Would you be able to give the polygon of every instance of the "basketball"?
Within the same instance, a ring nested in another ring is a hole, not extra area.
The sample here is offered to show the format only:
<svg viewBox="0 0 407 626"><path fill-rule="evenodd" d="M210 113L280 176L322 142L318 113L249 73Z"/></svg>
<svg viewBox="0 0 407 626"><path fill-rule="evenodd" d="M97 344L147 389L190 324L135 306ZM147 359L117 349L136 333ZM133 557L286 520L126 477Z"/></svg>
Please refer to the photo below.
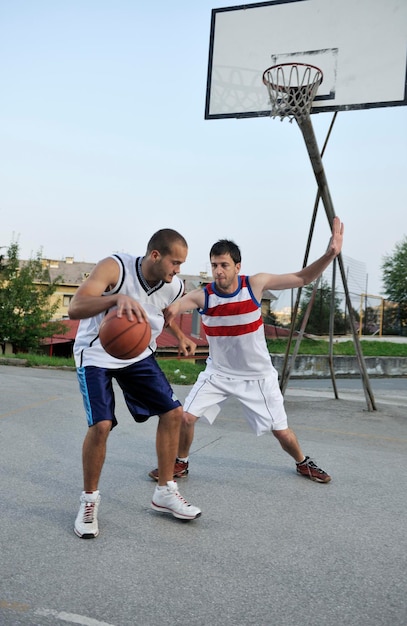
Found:
<svg viewBox="0 0 407 626"><path fill-rule="evenodd" d="M149 323L144 320L140 323L133 313L134 320L130 322L124 313L122 318L117 317L117 310L116 308L108 312L102 321L99 330L99 339L104 350L114 357L120 359L129 359L137 357L146 349L150 342L151 338L151 328Z"/></svg>

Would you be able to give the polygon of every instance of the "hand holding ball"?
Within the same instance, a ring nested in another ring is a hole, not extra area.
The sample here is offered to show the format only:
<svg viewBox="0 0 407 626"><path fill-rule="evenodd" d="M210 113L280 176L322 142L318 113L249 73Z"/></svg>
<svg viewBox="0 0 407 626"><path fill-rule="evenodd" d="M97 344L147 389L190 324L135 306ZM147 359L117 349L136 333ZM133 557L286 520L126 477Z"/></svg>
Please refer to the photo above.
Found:
<svg viewBox="0 0 407 626"><path fill-rule="evenodd" d="M125 313L121 318L117 317L117 308L110 310L102 321L99 330L99 337L102 347L112 356L119 359L130 359L139 356L149 345L151 338L151 328L149 323L144 320L140 323L133 313L133 321L129 321Z"/></svg>

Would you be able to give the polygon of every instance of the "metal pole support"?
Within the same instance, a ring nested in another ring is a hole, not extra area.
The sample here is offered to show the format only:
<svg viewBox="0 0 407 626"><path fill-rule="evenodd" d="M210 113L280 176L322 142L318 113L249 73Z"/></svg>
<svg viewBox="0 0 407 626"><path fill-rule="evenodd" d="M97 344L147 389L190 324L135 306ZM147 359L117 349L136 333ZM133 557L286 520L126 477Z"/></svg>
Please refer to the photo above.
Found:
<svg viewBox="0 0 407 626"><path fill-rule="evenodd" d="M335 213L321 157L312 124L310 117L309 116L297 122L303 135L321 197L330 226L332 228ZM348 288L345 270L341 253L337 258L345 294L346 301L349 313L351 326L355 348L357 358L362 378L367 405L369 411L376 410L375 402L359 340L356 331L352 305Z"/></svg>

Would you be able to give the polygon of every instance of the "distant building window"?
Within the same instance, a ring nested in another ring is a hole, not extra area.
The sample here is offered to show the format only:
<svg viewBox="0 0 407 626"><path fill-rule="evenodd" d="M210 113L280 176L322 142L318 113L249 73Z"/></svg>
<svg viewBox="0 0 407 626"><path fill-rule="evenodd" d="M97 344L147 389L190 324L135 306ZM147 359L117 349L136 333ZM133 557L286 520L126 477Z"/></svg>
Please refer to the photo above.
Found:
<svg viewBox="0 0 407 626"><path fill-rule="evenodd" d="M69 305L73 297L73 295L64 295L63 298L63 306L65 307L69 307Z"/></svg>

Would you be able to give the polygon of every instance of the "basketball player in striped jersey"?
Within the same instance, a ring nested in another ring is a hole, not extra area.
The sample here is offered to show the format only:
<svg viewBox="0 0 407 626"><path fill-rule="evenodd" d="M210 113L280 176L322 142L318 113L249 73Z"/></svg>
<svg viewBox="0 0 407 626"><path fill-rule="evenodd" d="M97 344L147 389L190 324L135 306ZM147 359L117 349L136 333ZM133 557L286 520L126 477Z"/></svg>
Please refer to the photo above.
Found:
<svg viewBox="0 0 407 626"><path fill-rule="evenodd" d="M220 240L211 247L210 254L213 282L205 287L194 290L166 308L164 314L167 325L180 313L197 308L202 317L202 323L209 343L209 354L205 369L199 376L184 403L184 415L177 458L174 470L174 478L180 478L188 474L189 451L193 440L195 423L198 418L212 424L220 411L220 403L230 397L238 399L243 406L244 416L257 436L271 431L282 447L296 462L296 469L299 474L319 483L328 483L332 478L302 451L294 431L288 426L283 397L278 384L278 375L271 361L267 346L261 314L261 300L264 291L300 288L317 279L342 249L344 226L336 216L333 221L331 239L326 253L313 263L294 273L281 274L259 273L249 277L240 274L241 258L239 247L231 240ZM152 470L148 475L157 481L158 475L157 470Z"/></svg>

